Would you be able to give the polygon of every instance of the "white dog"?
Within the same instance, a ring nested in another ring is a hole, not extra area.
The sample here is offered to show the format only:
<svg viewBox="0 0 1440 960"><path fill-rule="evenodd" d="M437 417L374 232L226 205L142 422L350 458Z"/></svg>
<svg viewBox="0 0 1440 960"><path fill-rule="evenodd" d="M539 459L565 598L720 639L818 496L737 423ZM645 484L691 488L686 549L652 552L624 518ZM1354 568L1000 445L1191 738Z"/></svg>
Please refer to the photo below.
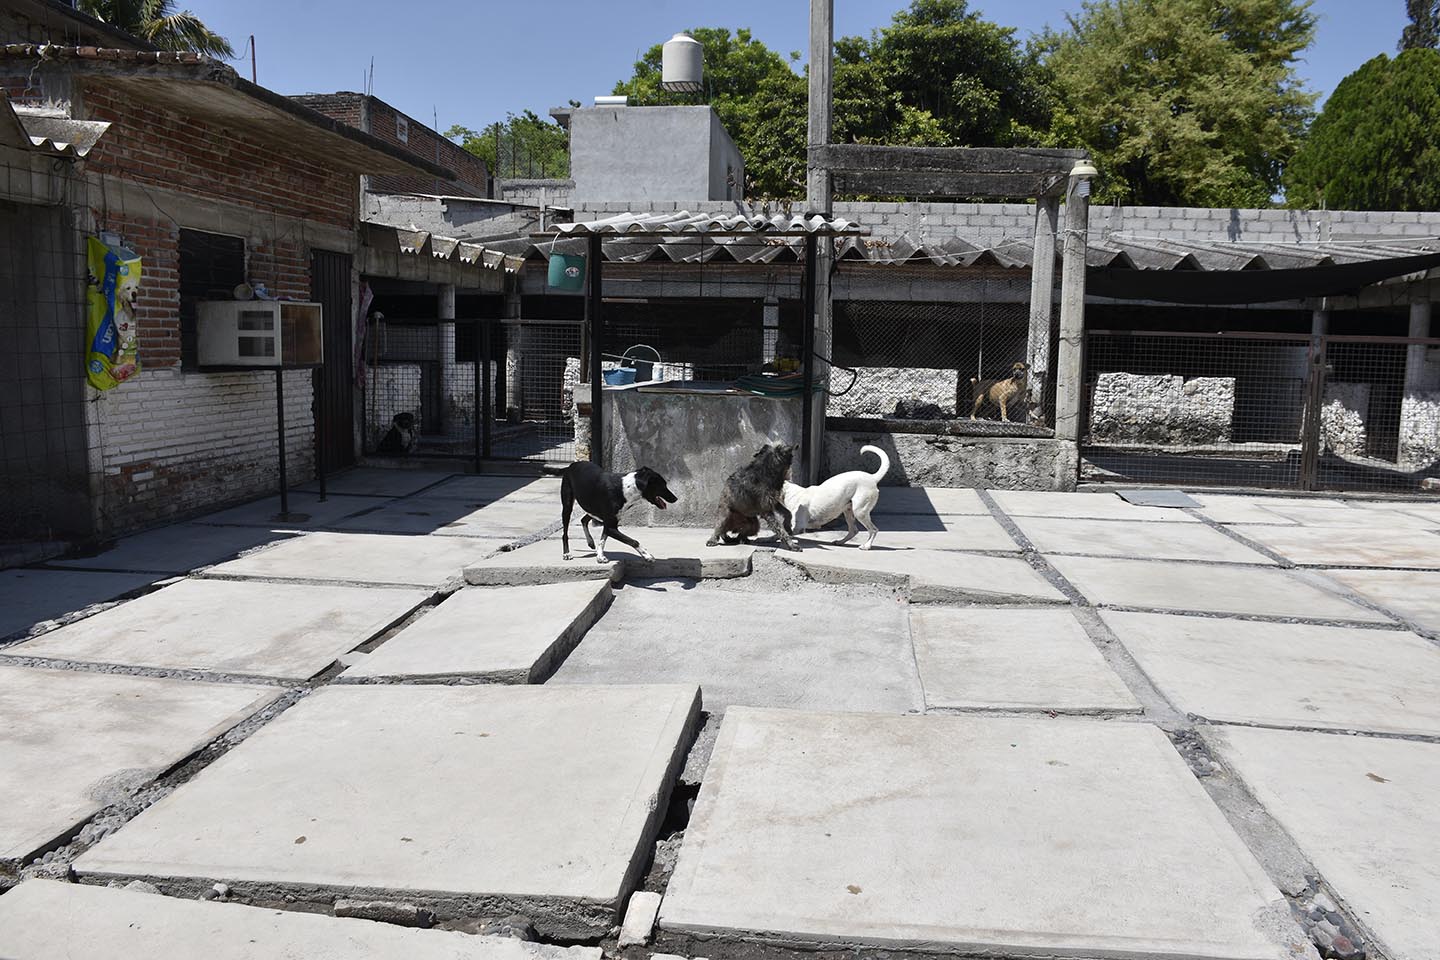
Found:
<svg viewBox="0 0 1440 960"><path fill-rule="evenodd" d="M888 473L890 462L885 452L875 446L865 445L860 451L876 454L880 462L879 469L873 473L858 470L838 474L815 486L803 487L787 481L783 488L784 503L791 513L793 531L798 534L808 529L818 529L844 513L848 530L847 536L835 542L843 545L858 534L857 520L869 531L869 539L859 547L869 550L879 532L870 516L879 499L879 481Z"/></svg>

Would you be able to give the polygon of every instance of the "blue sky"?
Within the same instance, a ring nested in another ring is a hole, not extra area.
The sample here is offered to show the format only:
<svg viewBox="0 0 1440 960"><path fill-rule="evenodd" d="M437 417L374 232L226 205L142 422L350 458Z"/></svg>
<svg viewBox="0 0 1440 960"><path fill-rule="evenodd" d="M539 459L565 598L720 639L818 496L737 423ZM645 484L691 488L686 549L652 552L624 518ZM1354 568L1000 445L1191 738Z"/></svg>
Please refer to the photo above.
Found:
<svg viewBox="0 0 1440 960"><path fill-rule="evenodd" d="M474 128L527 108L539 114L572 98L587 103L629 74L639 52L685 28L699 26L747 27L773 50L805 52L809 11L805 0L730 0L722 5L683 0L541 0L532 4L503 0L472 0L462 3L433 0L181 0L175 5L190 9L231 40L238 52L255 33L259 82L285 94L361 89L373 55L375 94L426 124L437 116L440 130L457 123ZM1311 88L1326 96L1340 79L1379 52L1393 53L1405 21L1404 0L1316 0L1313 7L1320 19L1317 38L1299 69ZM1048 25L1062 26L1066 13L1080 8L1077 0L974 0L970 5L991 20L1017 29L1022 39ZM908 4L894 0L835 0L836 35L865 33L888 22L894 11ZM248 56L235 66L249 76Z"/></svg>

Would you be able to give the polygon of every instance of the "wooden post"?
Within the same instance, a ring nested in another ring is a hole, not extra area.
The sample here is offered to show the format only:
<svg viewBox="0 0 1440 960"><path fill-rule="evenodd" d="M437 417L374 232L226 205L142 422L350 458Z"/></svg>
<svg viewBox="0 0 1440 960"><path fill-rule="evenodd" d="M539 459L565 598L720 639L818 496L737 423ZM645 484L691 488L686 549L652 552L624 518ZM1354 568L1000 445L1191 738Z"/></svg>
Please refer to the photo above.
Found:
<svg viewBox="0 0 1440 960"><path fill-rule="evenodd" d="M1318 470L1322 441L1322 413L1326 375L1326 335L1329 319L1329 311L1321 308L1312 313L1312 336L1308 355L1307 376L1300 434L1301 454L1298 482L1300 489L1313 490L1318 488Z"/></svg>
<svg viewBox="0 0 1440 960"><path fill-rule="evenodd" d="M1037 201L1033 249L1027 359L1031 403L1028 421L1033 425L1045 425L1045 392L1050 364L1050 348L1053 308L1053 294L1056 238L1058 224L1059 202L1058 197L1039 197Z"/></svg>
<svg viewBox="0 0 1440 960"><path fill-rule="evenodd" d="M1078 163L1068 180L1065 206L1059 342L1057 363L1055 433L1057 439L1078 442L1081 428L1081 396L1083 388L1083 355L1085 279L1088 232L1089 178L1094 175L1094 167Z"/></svg>
<svg viewBox="0 0 1440 960"><path fill-rule="evenodd" d="M588 291L586 308L591 389L591 419L590 458L593 463L603 466L603 381L601 356L604 344L604 332L602 310L602 238L598 235L590 235L588 242L587 273Z"/></svg>
<svg viewBox="0 0 1440 960"><path fill-rule="evenodd" d="M828 144L831 138L833 98L832 81L833 47L833 0L810 0L809 90L808 143L811 147ZM814 288L813 308L806 316L807 329L814 324L811 346L807 348L804 360L807 370L812 370L817 352L825 358L833 357L831 270L834 254L834 239L827 236L817 246L812 280L808 281ZM802 456L805 484L812 485L819 481L819 469L824 447L827 392L822 391L817 396L807 382L806 399L810 412L805 424L807 442L801 446L812 454ZM820 214L828 218L832 212L832 179L828 168L807 160L807 214ZM822 360L813 373L814 381L828 388L830 377L829 364ZM815 243L813 236L806 243Z"/></svg>

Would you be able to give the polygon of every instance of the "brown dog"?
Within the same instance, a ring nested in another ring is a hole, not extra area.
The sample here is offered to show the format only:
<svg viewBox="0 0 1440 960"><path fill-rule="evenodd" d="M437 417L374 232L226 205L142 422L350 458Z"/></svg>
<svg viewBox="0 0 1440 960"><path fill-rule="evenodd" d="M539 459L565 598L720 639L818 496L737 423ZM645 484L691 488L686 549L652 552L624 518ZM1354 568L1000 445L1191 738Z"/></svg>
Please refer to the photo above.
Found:
<svg viewBox="0 0 1440 960"><path fill-rule="evenodd" d="M1016 362L1009 377L996 380L981 380L977 378L970 378L973 400L971 420L976 420L979 409L987 401L998 406L1002 419L1009 422L1008 411L1008 403L1018 397L1023 402L1026 389L1028 366L1023 362Z"/></svg>

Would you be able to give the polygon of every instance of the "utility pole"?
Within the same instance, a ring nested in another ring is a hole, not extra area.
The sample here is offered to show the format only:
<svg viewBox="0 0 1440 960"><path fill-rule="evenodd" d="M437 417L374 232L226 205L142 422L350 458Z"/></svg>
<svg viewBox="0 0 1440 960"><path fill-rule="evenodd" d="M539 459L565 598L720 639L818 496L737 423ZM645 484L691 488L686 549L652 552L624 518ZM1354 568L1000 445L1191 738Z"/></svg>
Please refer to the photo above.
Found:
<svg viewBox="0 0 1440 960"><path fill-rule="evenodd" d="M812 148L830 143L832 129L833 0L810 0L809 94L808 145ZM818 238L814 315L805 317L805 322L814 324L813 351L827 359L833 356L833 323L830 275L834 256L833 238L823 236ZM830 379L830 364L814 357L816 382L823 389L814 399L809 448L811 452L810 462L803 464L805 483L811 486L819 481L819 463L823 460L827 392ZM832 215L832 180L829 170L816 165L807 153L807 193L805 214Z"/></svg>

